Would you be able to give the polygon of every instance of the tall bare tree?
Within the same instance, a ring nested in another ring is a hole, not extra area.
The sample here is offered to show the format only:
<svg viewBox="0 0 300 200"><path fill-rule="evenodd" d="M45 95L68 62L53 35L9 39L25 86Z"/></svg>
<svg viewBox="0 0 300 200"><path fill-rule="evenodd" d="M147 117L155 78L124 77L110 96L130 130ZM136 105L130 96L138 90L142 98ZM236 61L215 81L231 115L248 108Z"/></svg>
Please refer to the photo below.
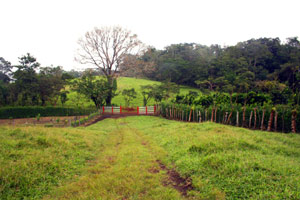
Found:
<svg viewBox="0 0 300 200"><path fill-rule="evenodd" d="M138 38L136 34L132 34L131 31L122 28L118 26L114 27L110 27L94 28L94 30L87 32L83 38L79 39L78 43L80 47L78 50L78 56L74 59L83 64L90 64L95 66L103 72L107 79L110 85L113 86L113 81L116 76L123 61L127 54L138 54L144 49L144 45ZM107 95L106 104L110 105L111 103L112 95Z"/></svg>

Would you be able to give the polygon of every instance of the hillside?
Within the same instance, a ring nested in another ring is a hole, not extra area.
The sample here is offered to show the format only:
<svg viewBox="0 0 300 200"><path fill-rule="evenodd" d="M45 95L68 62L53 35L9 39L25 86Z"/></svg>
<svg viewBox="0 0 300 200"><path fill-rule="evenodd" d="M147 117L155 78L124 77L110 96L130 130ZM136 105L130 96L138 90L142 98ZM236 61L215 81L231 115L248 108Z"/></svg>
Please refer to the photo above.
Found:
<svg viewBox="0 0 300 200"><path fill-rule="evenodd" d="M133 88L136 90L137 94L137 98L133 100L134 101L130 104L133 106L142 106L143 104L143 98L142 96L140 87L144 85L148 85L161 84L161 82L154 81L150 80L133 78L125 77L121 77L117 79L118 90L118 94L117 96L113 98L112 103L116 105L125 105L125 102L123 97L121 93L123 89L129 89ZM82 96L77 96L79 95L75 92L71 91L68 95L69 100L67 101L65 105L69 106L73 106L77 104L81 106L85 106L86 107L90 106L94 106L93 102L91 100L87 99ZM199 90L198 89L184 86L180 86L180 92L181 94L185 94L189 92L190 90L199 92ZM155 103L152 99L149 104L150 105Z"/></svg>
<svg viewBox="0 0 300 200"><path fill-rule="evenodd" d="M143 116L116 119L107 119L86 128L64 128L20 127L16 128L8 127L0 127L0 195L1 199L63 199L171 199L300 199L300 136L295 134L289 134L255 131L211 123L188 123L173 121L157 117Z"/></svg>

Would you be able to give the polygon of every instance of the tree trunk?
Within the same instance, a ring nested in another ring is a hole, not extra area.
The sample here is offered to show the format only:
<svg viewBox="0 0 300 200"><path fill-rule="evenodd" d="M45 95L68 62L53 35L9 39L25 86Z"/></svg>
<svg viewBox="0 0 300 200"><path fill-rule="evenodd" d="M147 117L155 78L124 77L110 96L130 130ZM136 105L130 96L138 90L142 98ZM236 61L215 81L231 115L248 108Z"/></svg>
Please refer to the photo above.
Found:
<svg viewBox="0 0 300 200"><path fill-rule="evenodd" d="M251 130L251 125L252 119L253 111L251 111L249 122L249 127Z"/></svg>
<svg viewBox="0 0 300 200"><path fill-rule="evenodd" d="M294 110L292 112L292 119L291 123L292 121L291 125L292 133L296 133L296 122L297 112L298 111Z"/></svg>
<svg viewBox="0 0 300 200"><path fill-rule="evenodd" d="M236 122L236 126L239 126L239 111L237 111Z"/></svg>
<svg viewBox="0 0 300 200"><path fill-rule="evenodd" d="M216 122L217 116L217 107L215 108L214 117L214 122Z"/></svg>
<svg viewBox="0 0 300 200"><path fill-rule="evenodd" d="M257 108L254 108L254 129L256 129L257 119Z"/></svg>
<svg viewBox="0 0 300 200"><path fill-rule="evenodd" d="M191 118L193 110L191 108L189 115L189 123L191 120Z"/></svg>
<svg viewBox="0 0 300 200"><path fill-rule="evenodd" d="M229 124L230 120L232 116L232 113L234 112L231 111L228 118L226 122L226 124Z"/></svg>
<svg viewBox="0 0 300 200"><path fill-rule="evenodd" d="M263 130L264 130L264 121L265 113L265 109L263 109L262 117L261 121L261 125L260 129Z"/></svg>
<svg viewBox="0 0 300 200"><path fill-rule="evenodd" d="M274 112L275 112L272 108L270 115L268 123L268 126L267 131L271 131L273 121L274 117Z"/></svg>
<svg viewBox="0 0 300 200"><path fill-rule="evenodd" d="M277 128L278 118L278 113L279 112L275 111L274 125L274 131L277 132Z"/></svg>
<svg viewBox="0 0 300 200"><path fill-rule="evenodd" d="M284 119L284 113L282 113L282 132L284 132L284 124L285 126Z"/></svg>
<svg viewBox="0 0 300 200"><path fill-rule="evenodd" d="M111 105L112 98L113 88L113 77L110 75L109 75L105 78L107 78L108 85L110 86L109 91L105 100L106 104L107 105Z"/></svg>
<svg viewBox="0 0 300 200"><path fill-rule="evenodd" d="M201 111L199 111L199 123L201 123L202 122Z"/></svg>
<svg viewBox="0 0 300 200"><path fill-rule="evenodd" d="M193 110L193 123L195 120L195 110Z"/></svg>
<svg viewBox="0 0 300 200"><path fill-rule="evenodd" d="M228 113L229 112L225 112L225 117L223 121L223 123L224 125L226 121L227 123Z"/></svg>
<svg viewBox="0 0 300 200"><path fill-rule="evenodd" d="M243 119L242 126L245 127L246 127L246 119L245 118L246 108L244 105L243 110Z"/></svg>
<svg viewBox="0 0 300 200"><path fill-rule="evenodd" d="M213 122L214 118L214 114L215 108L213 108L211 114L211 122Z"/></svg>

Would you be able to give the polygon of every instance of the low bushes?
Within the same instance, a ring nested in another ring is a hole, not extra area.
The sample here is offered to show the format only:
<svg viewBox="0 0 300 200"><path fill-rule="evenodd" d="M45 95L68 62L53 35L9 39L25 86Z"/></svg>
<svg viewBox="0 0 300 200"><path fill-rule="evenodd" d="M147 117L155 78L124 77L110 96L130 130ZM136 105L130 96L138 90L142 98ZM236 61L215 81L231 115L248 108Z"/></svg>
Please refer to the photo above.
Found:
<svg viewBox="0 0 300 200"><path fill-rule="evenodd" d="M51 107L31 106L27 106L25 107L6 107L0 108L0 119L19 118L26 118L40 116L40 117L55 116L72 116L83 115L87 115L93 112L95 112L95 108L80 108L60 107Z"/></svg>
<svg viewBox="0 0 300 200"><path fill-rule="evenodd" d="M71 126L75 127L85 123L89 121L90 120L94 119L95 117L100 115L102 113L98 112L93 112L95 113L91 113L88 117L86 117L73 121L72 123L71 121Z"/></svg>

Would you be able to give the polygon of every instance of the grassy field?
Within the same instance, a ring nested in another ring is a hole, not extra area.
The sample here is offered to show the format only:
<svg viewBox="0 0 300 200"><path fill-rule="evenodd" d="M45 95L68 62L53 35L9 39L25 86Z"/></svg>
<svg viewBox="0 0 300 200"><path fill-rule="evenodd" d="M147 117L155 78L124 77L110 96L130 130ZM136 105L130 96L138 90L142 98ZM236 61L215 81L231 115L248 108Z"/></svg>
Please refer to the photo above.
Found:
<svg viewBox="0 0 300 200"><path fill-rule="evenodd" d="M137 93L137 98L132 101L131 105L134 106L142 106L143 104L143 97L141 93L141 89L140 87L144 85L152 85L156 84L158 85L162 83L160 82L143 79L139 79L126 77L121 77L117 79L118 90L118 94L117 96L113 98L112 103L116 105L125 105L124 97L122 95L122 90L134 88ZM91 100L87 99L82 96L79 95L75 92L70 91L68 95L69 100L67 101L65 105L69 106L73 106L77 104L77 102L80 106L84 106L86 107L90 106L94 106L93 102ZM184 86L180 86L180 93L183 94L187 94L190 90L199 92L199 90L197 89ZM149 105L154 104L153 100L149 101ZM68 89L70 87L67 87L67 91Z"/></svg>
<svg viewBox="0 0 300 200"><path fill-rule="evenodd" d="M105 120L86 128L53 128L21 127L17 128L5 127L0 127L0 199L136 199L300 199L300 135L275 133L256 131L210 123L187 123L168 120L156 117L144 116L131 117ZM187 178L192 184L193 189L187 192L188 196L183 196L181 192L173 188L168 171L160 166L176 170L183 178Z"/></svg>

